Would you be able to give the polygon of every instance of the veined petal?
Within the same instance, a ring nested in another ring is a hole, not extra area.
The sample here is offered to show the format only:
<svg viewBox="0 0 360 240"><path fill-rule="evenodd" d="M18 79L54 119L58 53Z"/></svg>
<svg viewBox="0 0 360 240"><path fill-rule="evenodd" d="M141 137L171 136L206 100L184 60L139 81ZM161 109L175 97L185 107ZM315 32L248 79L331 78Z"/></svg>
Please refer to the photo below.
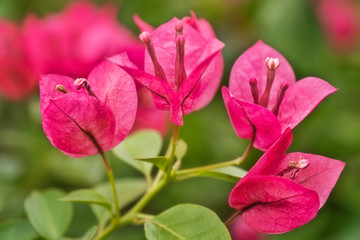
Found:
<svg viewBox="0 0 360 240"><path fill-rule="evenodd" d="M259 175L277 175L280 171L288 166L289 162L284 160L286 150L288 149L291 144L293 136L289 127L282 134L275 142L263 155L251 169L248 173L244 178L248 176Z"/></svg>
<svg viewBox="0 0 360 240"><path fill-rule="evenodd" d="M131 129L135 120L137 108L137 98L136 87L132 77L127 74L124 70L117 65L107 60L105 60L95 67L89 75L88 80L97 97L111 109L116 119L115 136L113 146L115 146L124 139Z"/></svg>
<svg viewBox="0 0 360 240"><path fill-rule="evenodd" d="M117 64L123 69L132 77L153 93L164 99L170 103L170 101L175 93L173 89L164 81L161 79L146 72L140 70L136 68L133 64L131 65L128 63L130 62L127 57L126 53L123 53L110 58L109 59L110 61Z"/></svg>
<svg viewBox="0 0 360 240"><path fill-rule="evenodd" d="M196 101L203 93L209 84L209 78L205 79L204 83L202 77L204 73L207 69L209 65L214 59L224 45L216 39L212 39L207 46L207 50L204 52L207 57L195 67L195 68L185 80L181 86L178 92L184 113L187 114L191 112L193 105L194 101ZM209 95L206 100L208 102L213 96ZM194 90L199 83L198 91L194 91ZM202 90L199 92L200 88ZM212 93L215 94L215 92Z"/></svg>
<svg viewBox="0 0 360 240"><path fill-rule="evenodd" d="M174 17L173 19L155 29L151 34L151 40L153 44L156 54L157 58L165 73L169 84L173 88L175 88L175 70L176 48L175 38L176 34L175 26L176 22L181 21ZM201 33L197 31L187 24L183 24L183 35L185 39L185 47L184 45L185 53L184 60L185 69L186 73L191 73L197 65L207 57L203 55L204 47L207 43L208 39L204 38ZM146 50L145 57L145 71L150 73L154 72L153 64L149 55Z"/></svg>
<svg viewBox="0 0 360 240"><path fill-rule="evenodd" d="M237 59L232 69L230 77L229 88L236 98L242 101L253 103L253 99L249 82L250 78L256 78L260 96L263 92L265 90L268 70L265 63L266 57L278 58L280 63L279 67L276 70L275 78L271 89L270 96L269 109L271 109L275 103L278 91L282 82L287 81L291 85L295 83L295 75L290 65L282 55L274 49L260 41L259 41L250 48Z"/></svg>
<svg viewBox="0 0 360 240"><path fill-rule="evenodd" d="M56 74L45 74L40 76L39 86L40 88L40 106L41 114L43 114L44 109L46 109L49 104L50 99L55 99L64 95L64 93L58 92L56 89L56 85L60 85L64 86L67 91L72 92L79 92L85 93L85 89L76 90L74 86L74 79L70 77L65 76Z"/></svg>
<svg viewBox="0 0 360 240"><path fill-rule="evenodd" d="M254 147L255 147L261 150L265 150L272 145L281 134L281 128L280 123L274 114L267 109L263 107L258 105L240 101L235 98L226 87L223 87L222 91L225 104L233 126L235 131L240 138L244 138L251 139L253 135L253 127L255 127L256 136L255 138Z"/></svg>
<svg viewBox="0 0 360 240"><path fill-rule="evenodd" d="M257 231L268 233L281 233L289 231L302 225L313 219L317 214L319 207L319 198L316 192L290 180L281 177L273 176L255 176L242 180L232 191L229 198L229 202L230 206L236 209L243 210L242 216L245 222L252 228Z"/></svg>
<svg viewBox="0 0 360 240"><path fill-rule="evenodd" d="M87 94L79 93L69 93L59 98L50 100L47 108L43 110L42 119L44 131L53 145L69 155L79 157L90 155L94 155L99 153L99 147L104 151L109 150L112 146L114 136L115 124L115 118L110 108L108 107L98 99Z"/></svg>
<svg viewBox="0 0 360 240"><path fill-rule="evenodd" d="M307 77L297 82L293 85L289 87L285 94L284 98L280 106L278 119L281 121L282 129L286 129L288 127L293 128L305 118L324 98L330 94L338 90L325 81L318 78L312 77Z"/></svg>
<svg viewBox="0 0 360 240"><path fill-rule="evenodd" d="M318 155L302 153L294 152L286 155L284 161L288 162L292 160L305 159L309 161L309 166L304 169L300 170L297 176L294 181L304 186L317 192L319 196L320 203L320 207L322 207L326 201L331 191L335 185L346 163L333 159Z"/></svg>

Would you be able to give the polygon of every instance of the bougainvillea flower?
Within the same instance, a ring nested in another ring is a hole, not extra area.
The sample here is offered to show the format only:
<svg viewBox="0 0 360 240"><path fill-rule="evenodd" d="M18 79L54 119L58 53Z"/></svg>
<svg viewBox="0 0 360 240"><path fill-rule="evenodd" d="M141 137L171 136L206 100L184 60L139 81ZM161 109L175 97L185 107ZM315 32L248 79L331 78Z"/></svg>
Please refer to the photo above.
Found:
<svg viewBox="0 0 360 240"><path fill-rule="evenodd" d="M220 68L216 64L219 54L224 45L214 37L210 37L196 30L191 26L176 18L175 18L151 32L144 31L140 35L140 39L145 45L147 50L145 54L145 70L143 71L133 66L127 58L126 54L122 54L112 57L110 60L116 63L132 76L135 79L153 93L154 102L157 108L162 109L170 110L170 121L176 125L182 125L183 121L182 114L188 114L205 106L212 98L219 83L222 70L222 60Z"/></svg>
<svg viewBox="0 0 360 240"><path fill-rule="evenodd" d="M168 114L166 111L162 111L156 108L153 102L151 94L148 90L141 86L137 88L138 102L137 112L135 122L131 131L136 131L142 129L150 129L148 128L154 129L161 133L164 137L168 133L169 127L168 118Z"/></svg>
<svg viewBox="0 0 360 240"><path fill-rule="evenodd" d="M132 126L135 118L137 103L136 89L135 84L131 77L118 66L106 60L101 63L92 70L87 80L83 78L75 79L60 75L52 74L42 75L40 81L40 106L42 117L43 128L45 133L52 144L66 154L75 157L81 157L89 155L94 155L102 151L108 150L114 147L125 138Z"/></svg>
<svg viewBox="0 0 360 240"><path fill-rule="evenodd" d="M232 240L264 240L266 239L266 235L262 233L256 231L251 228L246 224L241 216L239 216L233 221L229 227L229 231L231 235Z"/></svg>
<svg viewBox="0 0 360 240"><path fill-rule="evenodd" d="M24 54L24 46L22 37L20 27L13 23L6 20L0 19L0 90L1 95L8 100L13 101L17 101L22 100L29 96L35 89L38 83L37 77L35 73L29 66L26 56Z"/></svg>
<svg viewBox="0 0 360 240"><path fill-rule="evenodd" d="M223 87L222 91L225 104L235 131L240 138L245 138L252 139L255 133L254 147L264 150L271 146L286 128L293 128L297 125L327 96L337 90L325 81L314 77L308 77L296 82L294 73L291 67L285 58L274 49L260 41L259 41L238 58L232 69L230 77L229 88Z"/></svg>
<svg viewBox="0 0 360 240"><path fill-rule="evenodd" d="M81 1L69 5L67 9L59 13L49 15L42 19L40 19L35 16L28 16L25 21L24 28L24 32L26 43L26 50L34 69L41 74L53 73L67 75L73 77L86 77L94 66L100 62L106 57L125 51L129 54L130 59L140 67L143 67L143 57L144 49L141 43L133 36L131 32L117 22L116 17L116 12L114 6L106 5L102 8L98 8L89 2Z"/></svg>
<svg viewBox="0 0 360 240"><path fill-rule="evenodd" d="M359 42L360 14L359 8L354 1L348 0L318 0L316 5L316 9L317 15L327 39L332 46L337 50L342 51L354 49Z"/></svg>
<svg viewBox="0 0 360 240"><path fill-rule="evenodd" d="M257 231L274 234L286 232L298 227L312 220L326 201L339 176L345 165L343 162L317 155L297 152L285 154L286 149L290 146L292 138L291 129L286 129L284 133L264 154L244 178L239 181L230 193L229 202L230 206L241 211L244 221L252 228Z"/></svg>

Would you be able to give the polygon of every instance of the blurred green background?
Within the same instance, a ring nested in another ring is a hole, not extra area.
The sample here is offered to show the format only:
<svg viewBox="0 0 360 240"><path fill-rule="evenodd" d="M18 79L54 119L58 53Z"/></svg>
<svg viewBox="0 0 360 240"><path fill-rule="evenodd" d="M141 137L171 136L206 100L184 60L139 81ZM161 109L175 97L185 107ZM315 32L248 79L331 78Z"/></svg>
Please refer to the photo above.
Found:
<svg viewBox="0 0 360 240"><path fill-rule="evenodd" d="M136 13L155 27L175 16L180 18L187 15L192 9L199 18L206 18L213 26L218 37L226 46L223 51L225 63L225 70L222 85L227 85L232 65L242 53L259 39L272 46L285 56L294 69L298 80L307 76L321 77L340 90L326 99L293 131L294 139L290 151L308 152L346 161L346 167L329 199L313 221L289 233L271 236L272 239L359 239L360 233L360 60L360 49L355 49L349 53L337 53L328 44L322 32L315 14L313 1L297 0L248 0L185 0L119 1L113 0L119 7L118 20L137 34L138 30L132 20L132 15ZM0 99L0 221L11 218L24 218L23 199L33 189L40 189L52 186L69 191L79 188L89 187L107 179L99 156L82 159L72 159L67 157L51 145L42 131L38 94L30 99L21 103L11 103ZM191 167L229 160L241 155L247 145L247 141L238 139L233 131L221 98L220 91L211 104L202 110L185 117L185 123L180 135L189 145L188 151L182 167ZM153 199L145 211L154 214L158 213L178 203L197 203L211 208L225 221L233 212L226 201L233 184L202 178L198 178L171 184ZM30 12L43 16L48 13L59 11L71 1L62 0L0 0L0 16L20 22ZM95 224L96 220L87 206L75 204L74 218L67 236L80 236L86 229ZM117 177L141 177L140 173L118 160L109 153L113 169ZM108 239L145 239L142 227L127 227L117 232ZM257 159L261 153L254 150L244 167L249 168ZM100 5L106 1L94 1Z"/></svg>

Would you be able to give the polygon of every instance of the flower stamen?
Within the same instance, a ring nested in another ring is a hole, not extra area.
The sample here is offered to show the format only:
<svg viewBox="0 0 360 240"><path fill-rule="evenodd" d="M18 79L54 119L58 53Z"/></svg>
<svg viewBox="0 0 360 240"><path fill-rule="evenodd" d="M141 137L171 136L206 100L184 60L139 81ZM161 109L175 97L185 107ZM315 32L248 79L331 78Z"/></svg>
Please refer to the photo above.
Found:
<svg viewBox="0 0 360 240"><path fill-rule="evenodd" d="M185 65L184 67L185 52L184 47L185 43L185 39L183 35L178 35L176 38L176 50L175 69L175 86L179 89L182 84L186 78Z"/></svg>
<svg viewBox="0 0 360 240"><path fill-rule="evenodd" d="M96 94L93 92L89 83L85 78L79 78L74 81L74 86L76 90L80 90L81 88L85 88L89 94L89 95L93 96L97 98Z"/></svg>
<svg viewBox="0 0 360 240"><path fill-rule="evenodd" d="M55 90L56 88L56 91L66 94L70 92L62 85L56 85Z"/></svg>
<svg viewBox="0 0 360 240"><path fill-rule="evenodd" d="M157 59L154 47L152 43L150 35L148 32L144 31L139 36L140 40L145 44L148 52L152 61L154 66L154 70L155 76L156 76L164 80L165 81L167 81L167 79L164 71Z"/></svg>
<svg viewBox="0 0 360 240"><path fill-rule="evenodd" d="M249 83L251 87L251 92L253 97L254 103L255 104L259 104L259 91L257 86L257 82L256 78L251 78L249 81Z"/></svg>
<svg viewBox="0 0 360 240"><path fill-rule="evenodd" d="M282 178L285 174L289 173L290 174L289 179L294 180L297 176L300 170L303 169L307 168L310 164L308 160L306 159L301 159L297 161L290 161L288 166L277 174L277 176L281 176Z"/></svg>
<svg viewBox="0 0 360 240"><path fill-rule="evenodd" d="M266 88L260 100L260 105L265 106L263 107L268 107L269 100L270 96L270 92L275 76L275 71L279 66L279 59L277 58L272 58L268 57L267 59L266 57L265 63L268 69L267 75L267 79Z"/></svg>
<svg viewBox="0 0 360 240"><path fill-rule="evenodd" d="M285 93L289 86L289 83L287 82L282 82L280 86L280 88L278 92L277 99L276 103L273 108L272 111L273 112L275 116L277 116L279 112L280 105L284 97Z"/></svg>

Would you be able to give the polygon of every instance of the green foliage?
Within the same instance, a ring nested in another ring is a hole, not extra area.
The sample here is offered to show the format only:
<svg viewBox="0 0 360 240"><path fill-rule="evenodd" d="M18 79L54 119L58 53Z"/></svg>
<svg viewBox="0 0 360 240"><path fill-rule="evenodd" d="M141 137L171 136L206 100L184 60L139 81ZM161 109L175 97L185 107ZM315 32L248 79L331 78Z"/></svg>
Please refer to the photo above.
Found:
<svg viewBox="0 0 360 240"><path fill-rule="evenodd" d="M142 131L138 131L133 134L129 136L115 148L113 150L116 156L117 156L122 160L135 168L141 172L145 175L149 175L151 171L152 167L152 163L137 161L134 159L141 158L149 158L157 156L160 152L163 142L162 137L157 131L151 130L144 130Z"/></svg>
<svg viewBox="0 0 360 240"><path fill-rule="evenodd" d="M36 238L38 236L37 232L34 229L29 222L20 220L9 220L0 224L0 239L5 240L27 240Z"/></svg>
<svg viewBox="0 0 360 240"><path fill-rule="evenodd" d="M210 171L201 172L200 171L199 176L205 176L219 179L227 181L236 183L237 182L246 175L247 171L244 170L238 167L232 166L226 166L228 167L224 167L210 170Z"/></svg>
<svg viewBox="0 0 360 240"><path fill-rule="evenodd" d="M143 162L147 162L151 163L156 166L160 169L164 171L169 161L167 157L161 156L157 156L159 157L145 158L136 158L136 160L143 161Z"/></svg>
<svg viewBox="0 0 360 240"><path fill-rule="evenodd" d="M80 203L93 204L102 206L110 211L111 211L111 203L107 201L103 195L96 191L92 189L81 189L72 192L68 194L62 198L58 199L61 201L68 202L76 202Z"/></svg>
<svg viewBox="0 0 360 240"><path fill-rule="evenodd" d="M55 239L59 238L64 235L70 223L72 216L72 204L64 202L60 202L58 199L63 197L65 195L63 191L55 189L47 189L49 190L39 191L35 190L26 198L25 203L25 210L29 220L38 233L47 239Z"/></svg>
<svg viewBox="0 0 360 240"><path fill-rule="evenodd" d="M231 240L230 236L225 226L214 212L207 208L198 205L190 204L181 204L167 210L145 223L145 233L148 240L201 240Z"/></svg>
<svg viewBox="0 0 360 240"><path fill-rule="evenodd" d="M82 236L80 240L92 240L94 237L98 229L98 227L96 226L91 227L83 236Z"/></svg>
<svg viewBox="0 0 360 240"><path fill-rule="evenodd" d="M116 180L115 183L117 191L118 197L118 205L120 209L126 206L142 195L146 190L147 185L145 180L137 178L121 178L123 179ZM104 196L107 201L114 204L113 195L111 185L108 181L107 183L100 184L95 187L96 191ZM110 213L103 208L97 205L92 205L91 207L99 223L103 223L110 218Z"/></svg>
<svg viewBox="0 0 360 240"><path fill-rule="evenodd" d="M177 161L181 162L184 156L186 155L188 147L186 142L182 139L181 139L179 140L178 140L176 149L175 154Z"/></svg>

